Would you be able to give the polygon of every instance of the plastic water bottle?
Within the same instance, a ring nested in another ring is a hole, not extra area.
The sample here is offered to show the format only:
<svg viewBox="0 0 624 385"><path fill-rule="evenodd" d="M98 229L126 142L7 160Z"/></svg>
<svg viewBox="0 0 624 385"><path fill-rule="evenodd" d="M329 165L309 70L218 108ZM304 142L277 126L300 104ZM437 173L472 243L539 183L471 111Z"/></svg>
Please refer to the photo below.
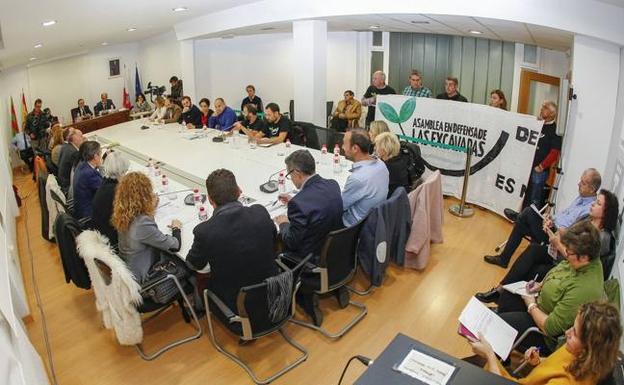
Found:
<svg viewBox="0 0 624 385"><path fill-rule="evenodd" d="M279 193L285 193L285 177L283 172L280 172L278 179L278 189Z"/></svg>
<svg viewBox="0 0 624 385"><path fill-rule="evenodd" d="M328 153L326 144L323 144L321 150L321 163L322 165L326 165L327 163L327 153Z"/></svg>
<svg viewBox="0 0 624 385"><path fill-rule="evenodd" d="M155 165L154 168L154 174L153 174L155 182L158 183L160 180L162 173L161 175L161 171L158 165Z"/></svg>
<svg viewBox="0 0 624 385"><path fill-rule="evenodd" d="M341 173L342 169L340 160L340 156L338 153L334 153L333 158L333 170L335 174Z"/></svg>
<svg viewBox="0 0 624 385"><path fill-rule="evenodd" d="M334 155L340 155L340 149L338 144L335 144L333 152Z"/></svg>
<svg viewBox="0 0 624 385"><path fill-rule="evenodd" d="M154 163L152 158L149 158L148 161L147 168L148 176L151 178L153 178L154 174Z"/></svg>
<svg viewBox="0 0 624 385"><path fill-rule="evenodd" d="M198 211L198 217L201 222L208 220L208 214L204 206L202 205L200 205Z"/></svg>
<svg viewBox="0 0 624 385"><path fill-rule="evenodd" d="M199 192L199 189L195 188L193 190L193 200L195 207L197 207L201 206L201 196Z"/></svg>
<svg viewBox="0 0 624 385"><path fill-rule="evenodd" d="M162 175L161 178L161 186L160 190L162 194L167 193L169 190L169 186L168 179L166 175Z"/></svg>
<svg viewBox="0 0 624 385"><path fill-rule="evenodd" d="M291 143L289 139L286 139L285 144L285 146L288 150L291 146Z"/></svg>

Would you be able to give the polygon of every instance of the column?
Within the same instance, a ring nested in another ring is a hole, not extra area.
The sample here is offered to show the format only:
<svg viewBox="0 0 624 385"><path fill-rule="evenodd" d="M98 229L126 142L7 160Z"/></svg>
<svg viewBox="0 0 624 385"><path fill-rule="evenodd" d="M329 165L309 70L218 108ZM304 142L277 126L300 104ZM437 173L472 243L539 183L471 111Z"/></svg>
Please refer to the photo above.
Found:
<svg viewBox="0 0 624 385"><path fill-rule="evenodd" d="M195 68L195 61L194 40L183 40L179 41L181 74L180 77L183 81L183 86L184 94L190 97L194 104L198 104L198 101L196 97Z"/></svg>
<svg viewBox="0 0 624 385"><path fill-rule="evenodd" d="M327 22L318 20L293 21L293 42L294 46L293 71L294 97L295 104L294 113L297 121L310 122L321 127L326 127L327 53ZM279 106L283 112L288 110L288 106Z"/></svg>

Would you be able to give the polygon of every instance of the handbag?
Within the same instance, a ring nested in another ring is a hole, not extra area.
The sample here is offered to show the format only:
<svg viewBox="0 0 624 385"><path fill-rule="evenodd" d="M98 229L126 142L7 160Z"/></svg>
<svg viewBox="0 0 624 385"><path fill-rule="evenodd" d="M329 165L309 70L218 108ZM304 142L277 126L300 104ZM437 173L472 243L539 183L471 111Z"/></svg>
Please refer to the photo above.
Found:
<svg viewBox="0 0 624 385"><path fill-rule="evenodd" d="M175 276L184 288L183 280L188 274L188 270L181 260L176 257L170 257L162 255L161 260L152 265L148 272L146 280L142 286L146 287L158 281L163 279L169 275ZM180 293L178 288L173 279L167 279L155 285L147 290L144 295L156 303L167 304L171 302Z"/></svg>

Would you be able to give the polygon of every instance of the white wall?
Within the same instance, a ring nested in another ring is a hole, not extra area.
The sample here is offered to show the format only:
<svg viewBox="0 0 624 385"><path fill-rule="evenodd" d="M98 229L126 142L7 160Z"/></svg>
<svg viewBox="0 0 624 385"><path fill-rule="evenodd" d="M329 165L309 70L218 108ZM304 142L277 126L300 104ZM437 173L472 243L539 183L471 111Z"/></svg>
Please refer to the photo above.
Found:
<svg viewBox="0 0 624 385"><path fill-rule="evenodd" d="M608 151L614 126L620 69L620 47L613 44L580 35L575 37L572 55L572 83L577 99L570 104L570 112L562 150L564 172L557 197L559 207L567 207L578 193L577 184L583 170L590 167L595 167L603 176L606 170Z"/></svg>
<svg viewBox="0 0 624 385"><path fill-rule="evenodd" d="M283 111L287 111L289 102L293 97L293 43L292 34L267 34L252 36L237 37L233 39L216 39L198 40L195 44L195 62L197 98L207 97L212 101L218 97L223 97L229 105L238 109L242 100L246 96L245 89L246 84L253 84L256 88L257 94L262 98L265 105L270 102L276 102ZM327 100L341 101L344 90L350 89L355 91L356 86L357 32L328 32L327 37Z"/></svg>
<svg viewBox="0 0 624 385"><path fill-rule="evenodd" d="M140 78L144 90L147 85L150 81L155 86L166 86L168 93L170 89L169 84L170 77L175 75L181 78L181 68L179 50L179 43L173 31L144 40L139 43L138 56ZM133 74L132 80L134 84L134 76Z"/></svg>

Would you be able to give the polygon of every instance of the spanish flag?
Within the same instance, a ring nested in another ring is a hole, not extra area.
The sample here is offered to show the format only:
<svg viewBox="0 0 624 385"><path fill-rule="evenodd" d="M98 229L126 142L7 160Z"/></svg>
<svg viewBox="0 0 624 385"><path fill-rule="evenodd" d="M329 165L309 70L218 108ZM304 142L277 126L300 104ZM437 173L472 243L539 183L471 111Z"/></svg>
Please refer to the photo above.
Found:
<svg viewBox="0 0 624 385"><path fill-rule="evenodd" d="M14 134L15 134L19 133L19 127L18 125L16 113L13 100L11 96L10 100L11 104L11 127Z"/></svg>
<svg viewBox="0 0 624 385"><path fill-rule="evenodd" d="M21 100L21 107L22 123L22 127L24 128L26 123L26 119L28 114L28 110L26 102L25 97L23 90L22 89Z"/></svg>

